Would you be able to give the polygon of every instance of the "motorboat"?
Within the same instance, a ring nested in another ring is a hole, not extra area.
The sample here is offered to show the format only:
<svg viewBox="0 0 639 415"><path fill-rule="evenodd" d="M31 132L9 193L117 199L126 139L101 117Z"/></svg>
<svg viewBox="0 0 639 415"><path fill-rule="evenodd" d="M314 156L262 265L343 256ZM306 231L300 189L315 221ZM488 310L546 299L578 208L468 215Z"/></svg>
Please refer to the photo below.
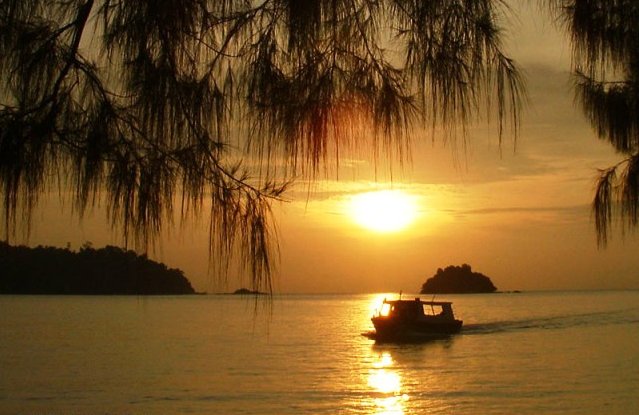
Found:
<svg viewBox="0 0 639 415"><path fill-rule="evenodd" d="M371 319L376 330L363 334L367 337L381 341L409 341L424 340L443 337L460 332L463 322L455 318L451 302L441 301L423 301L418 297L411 300L384 300L382 306Z"/></svg>

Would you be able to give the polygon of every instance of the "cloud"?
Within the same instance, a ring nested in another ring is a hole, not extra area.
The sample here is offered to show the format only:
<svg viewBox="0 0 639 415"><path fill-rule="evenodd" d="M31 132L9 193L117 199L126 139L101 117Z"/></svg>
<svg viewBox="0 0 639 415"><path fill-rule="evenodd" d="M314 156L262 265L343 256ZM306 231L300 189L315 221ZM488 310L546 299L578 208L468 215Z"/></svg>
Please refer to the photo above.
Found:
<svg viewBox="0 0 639 415"><path fill-rule="evenodd" d="M518 206L496 207L464 209L447 209L445 212L459 216L476 215L489 215L512 214L523 213L521 214L553 213L562 216L572 217L581 216L585 213L590 211L590 206L585 204L579 204L581 205L561 206Z"/></svg>

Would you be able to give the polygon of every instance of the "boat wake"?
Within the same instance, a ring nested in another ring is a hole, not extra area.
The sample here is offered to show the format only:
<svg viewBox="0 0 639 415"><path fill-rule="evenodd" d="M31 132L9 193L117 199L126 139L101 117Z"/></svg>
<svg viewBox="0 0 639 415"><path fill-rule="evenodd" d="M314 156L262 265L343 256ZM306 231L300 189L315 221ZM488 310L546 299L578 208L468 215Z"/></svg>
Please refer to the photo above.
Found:
<svg viewBox="0 0 639 415"><path fill-rule="evenodd" d="M469 335L489 334L533 329L536 330L554 330L575 327L600 326L622 324L639 324L639 313L634 310L636 312L627 312L630 310L619 310L617 311L611 311L546 317L518 320L508 320L477 324L465 324L462 329L462 334Z"/></svg>

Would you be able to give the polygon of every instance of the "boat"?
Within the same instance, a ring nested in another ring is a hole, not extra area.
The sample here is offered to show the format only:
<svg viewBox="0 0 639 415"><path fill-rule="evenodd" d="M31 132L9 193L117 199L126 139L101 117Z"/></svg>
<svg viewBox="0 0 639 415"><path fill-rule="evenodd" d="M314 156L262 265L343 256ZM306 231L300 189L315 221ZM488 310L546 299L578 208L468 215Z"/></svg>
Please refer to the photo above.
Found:
<svg viewBox="0 0 639 415"><path fill-rule="evenodd" d="M433 339L444 337L457 333L461 330L463 322L455 318L452 307L452 302L440 301L423 301L418 297L412 300L384 300L381 308L371 319L376 330L362 334L368 337L380 341L415 341Z"/></svg>

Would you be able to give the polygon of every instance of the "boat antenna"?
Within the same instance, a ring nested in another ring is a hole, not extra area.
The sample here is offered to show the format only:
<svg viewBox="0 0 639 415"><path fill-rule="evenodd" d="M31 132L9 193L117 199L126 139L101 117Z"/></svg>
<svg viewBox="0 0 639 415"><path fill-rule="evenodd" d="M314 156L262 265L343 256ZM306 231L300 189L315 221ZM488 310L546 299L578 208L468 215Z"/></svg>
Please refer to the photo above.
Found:
<svg viewBox="0 0 639 415"><path fill-rule="evenodd" d="M402 290L400 290L399 294L399 298L401 301L402 294Z"/></svg>

